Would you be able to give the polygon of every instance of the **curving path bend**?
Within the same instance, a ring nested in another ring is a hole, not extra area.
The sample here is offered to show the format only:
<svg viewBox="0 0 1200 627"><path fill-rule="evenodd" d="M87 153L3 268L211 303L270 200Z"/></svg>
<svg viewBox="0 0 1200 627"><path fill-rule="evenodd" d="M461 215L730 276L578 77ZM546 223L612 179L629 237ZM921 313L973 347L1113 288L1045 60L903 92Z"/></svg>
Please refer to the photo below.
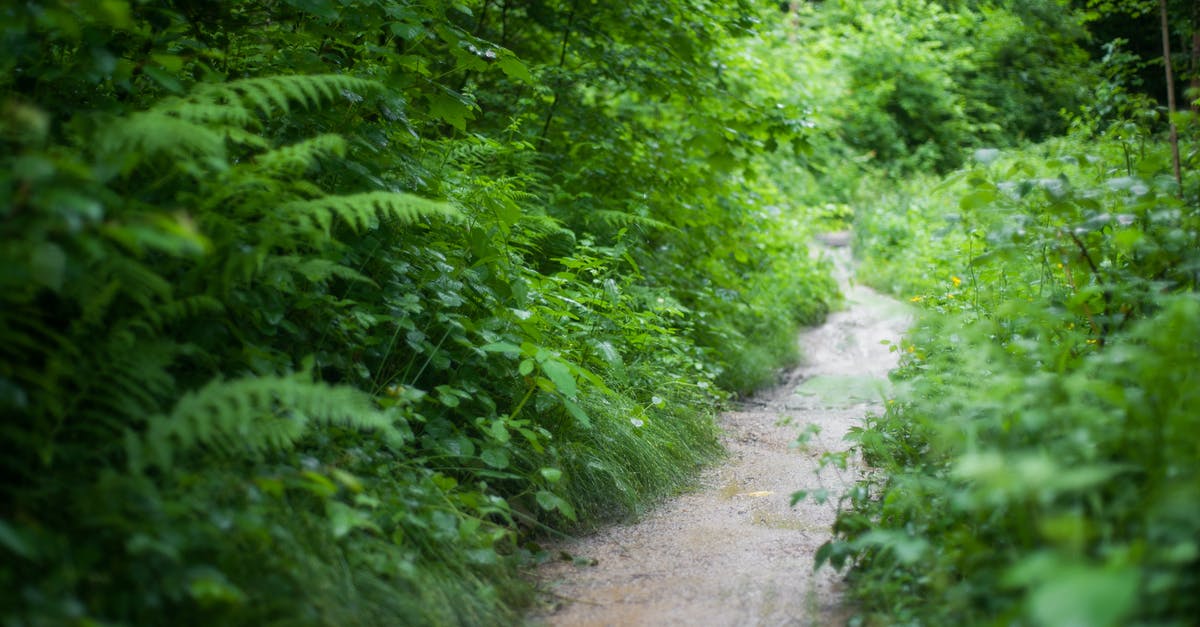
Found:
<svg viewBox="0 0 1200 627"><path fill-rule="evenodd" d="M798 339L805 361L782 376L782 384L747 400L720 417L729 458L705 473L698 489L663 503L637 522L609 527L597 533L551 547L575 557L574 561L556 561L541 566L536 574L547 600L530 621L554 626L719 625L827 625L844 623L836 574L827 567L813 573L814 553L830 536L838 494L855 481L858 470L853 459L844 471L833 464L820 465L823 457L848 449L842 437L870 411L877 410L886 392L886 373L896 365L896 357L881 340L897 341L912 320L909 307L853 282L851 257L842 237L832 236L821 251L833 261L847 307L830 315L823 325L804 331ZM822 504L810 497L791 507L791 494L802 489L828 491L830 498ZM810 433L805 442L798 442L799 434Z"/></svg>

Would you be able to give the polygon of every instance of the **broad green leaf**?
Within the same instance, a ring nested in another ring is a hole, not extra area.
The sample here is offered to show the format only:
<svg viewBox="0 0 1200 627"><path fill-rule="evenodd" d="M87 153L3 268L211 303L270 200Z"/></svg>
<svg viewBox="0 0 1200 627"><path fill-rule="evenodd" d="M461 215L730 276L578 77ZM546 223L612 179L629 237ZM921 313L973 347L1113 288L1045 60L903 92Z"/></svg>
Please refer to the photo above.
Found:
<svg viewBox="0 0 1200 627"><path fill-rule="evenodd" d="M1139 578L1136 571L1127 569L1111 570L1096 568L1073 567L1066 569L1060 569L1030 592L1028 606L1031 618L1041 627L1114 627L1127 624L1126 620L1134 608L1139 596Z"/></svg>
<svg viewBox="0 0 1200 627"><path fill-rule="evenodd" d="M458 481L452 477L447 476L440 473L435 473L431 479L438 488L444 491L449 491L454 489L458 485Z"/></svg>
<svg viewBox="0 0 1200 627"><path fill-rule="evenodd" d="M482 351L491 352L496 352L508 354L520 354L521 350L519 346L506 342L493 342L480 347Z"/></svg>
<svg viewBox="0 0 1200 627"><path fill-rule="evenodd" d="M585 428L591 428L592 424L590 419L584 410L576 403L571 399L563 397L561 399L568 412Z"/></svg>
<svg viewBox="0 0 1200 627"><path fill-rule="evenodd" d="M222 572L210 567L203 567L194 569L189 578L187 588L189 594L201 607L211 607L219 605L234 605L242 603L245 599L245 593L230 581Z"/></svg>
<svg viewBox="0 0 1200 627"><path fill-rule="evenodd" d="M484 449L481 455L481 459L490 466L498 470L503 470L509 466L510 461L508 452L504 448L496 447L490 447Z"/></svg>
<svg viewBox="0 0 1200 627"><path fill-rule="evenodd" d="M379 532L380 530L367 513L336 500L331 500L326 503L326 513L329 520L331 531L335 538L340 538L357 529L362 529Z"/></svg>
<svg viewBox="0 0 1200 627"><path fill-rule="evenodd" d="M541 490L536 493L535 498L542 510L551 511L557 510L567 518L572 521L576 521L576 515L572 506L566 501L552 492L545 490Z"/></svg>
<svg viewBox="0 0 1200 627"><path fill-rule="evenodd" d="M979 188L969 193L960 199L959 204L960 208L967 211L978 209L992 203L996 198L996 194L995 190L986 188Z"/></svg>
<svg viewBox="0 0 1200 627"><path fill-rule="evenodd" d="M577 392L576 382L568 366L564 363L553 359L549 359L541 364L542 370L548 378L554 383L557 390L566 397L570 398L574 398Z"/></svg>
<svg viewBox="0 0 1200 627"><path fill-rule="evenodd" d="M460 131L465 131L467 121L475 119L474 113L470 107L459 99L444 93L437 93L429 98L429 112L431 116L441 119Z"/></svg>
<svg viewBox="0 0 1200 627"><path fill-rule="evenodd" d="M533 83L533 77L526 66L517 57L507 54L502 54L497 63L503 72L510 78L528 83Z"/></svg>
<svg viewBox="0 0 1200 627"><path fill-rule="evenodd" d="M489 429L489 433L493 438L502 443L506 443L511 440L511 435L502 419L494 419Z"/></svg>

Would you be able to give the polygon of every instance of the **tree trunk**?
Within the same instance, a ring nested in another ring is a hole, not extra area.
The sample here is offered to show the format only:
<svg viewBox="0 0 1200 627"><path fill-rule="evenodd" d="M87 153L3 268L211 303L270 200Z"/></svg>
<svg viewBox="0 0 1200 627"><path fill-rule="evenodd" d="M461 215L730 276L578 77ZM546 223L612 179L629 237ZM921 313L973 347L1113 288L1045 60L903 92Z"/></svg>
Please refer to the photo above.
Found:
<svg viewBox="0 0 1200 627"><path fill-rule="evenodd" d="M1194 28L1196 29L1192 34L1191 67L1192 74L1190 84L1190 92L1188 95L1191 101L1191 108L1195 113L1200 113L1200 19L1194 21ZM1200 8L1198 8L1196 13L1200 13Z"/></svg>
<svg viewBox="0 0 1200 627"><path fill-rule="evenodd" d="M1182 181L1177 129L1172 118L1176 109L1173 71L1170 50L1170 35L1166 0L1159 0L1161 20L1163 53L1164 64L1166 76L1168 103L1168 116L1173 169L1176 180L1182 191Z"/></svg>

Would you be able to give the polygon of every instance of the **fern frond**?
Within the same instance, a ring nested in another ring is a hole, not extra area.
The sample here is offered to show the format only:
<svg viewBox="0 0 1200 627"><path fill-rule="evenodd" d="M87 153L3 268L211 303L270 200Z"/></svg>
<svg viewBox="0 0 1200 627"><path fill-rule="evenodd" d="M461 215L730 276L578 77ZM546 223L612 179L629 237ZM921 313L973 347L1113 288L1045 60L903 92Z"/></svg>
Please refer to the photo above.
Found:
<svg viewBox="0 0 1200 627"><path fill-rule="evenodd" d="M101 277L106 280L116 281L120 286L123 293L144 308L152 308L154 303L169 299L173 290L169 281L146 265L132 258L121 255L110 255L105 261L101 271Z"/></svg>
<svg viewBox="0 0 1200 627"><path fill-rule="evenodd" d="M250 128L258 124L258 119L253 110L237 102L219 102L201 95L205 92L201 89L186 98L177 98L165 100L153 109L195 123L216 126Z"/></svg>
<svg viewBox="0 0 1200 627"><path fill-rule="evenodd" d="M0 312L0 375L9 375L13 373L29 370L34 373L28 366L30 357L54 353L63 353L75 356L80 354L78 347L58 329L52 328L54 320L47 320L45 312L41 311L33 304L6 303L7 310Z"/></svg>
<svg viewBox="0 0 1200 627"><path fill-rule="evenodd" d="M302 380L298 375L291 377L269 376L243 378L231 381L215 380L196 391L185 394L169 414L152 417L144 436L127 435L126 448L132 468L136 470L151 466L169 469L177 457L202 447L212 452L232 456L258 458L265 452L287 450L306 434L312 424L327 424L378 432L395 442L402 437L383 413L376 409L370 397L357 389Z"/></svg>
<svg viewBox="0 0 1200 627"><path fill-rule="evenodd" d="M97 147L102 157L130 167L151 158L166 158L170 161L182 164L223 162L226 158L225 134L220 129L181 118L160 110L149 110L115 120L98 134Z"/></svg>
<svg viewBox="0 0 1200 627"><path fill-rule="evenodd" d="M279 176L301 176L316 163L318 159L330 156L343 156L346 151L346 141L342 136L331 134L323 134L300 142L257 155L254 160L264 174Z"/></svg>
<svg viewBox="0 0 1200 627"><path fill-rule="evenodd" d="M162 332L169 324L207 314L219 314L225 310L224 303L219 299L205 295L195 295L148 307L137 317L128 322L128 329L136 331L140 330L150 334Z"/></svg>
<svg viewBox="0 0 1200 627"><path fill-rule="evenodd" d="M83 420L73 421L72 432L92 433L95 437L82 439L94 442L108 441L129 425L161 410L164 399L171 398L175 388L175 380L168 370L184 348L177 343L167 339L144 341L137 341L126 333L119 332L110 337L104 350L98 354L82 388L74 400Z"/></svg>
<svg viewBox="0 0 1200 627"><path fill-rule="evenodd" d="M275 255L267 259L263 270L264 274L283 271L301 276L312 283L323 283L335 277L351 281L356 281L375 284L370 278L353 269L328 259L312 258L290 255Z"/></svg>
<svg viewBox="0 0 1200 627"><path fill-rule="evenodd" d="M549 234L563 229L562 222L554 217L544 214L531 214L523 214L519 225L532 234Z"/></svg>
<svg viewBox="0 0 1200 627"><path fill-rule="evenodd" d="M279 208L280 212L293 223L307 222L328 233L335 219L341 219L357 232L376 227L380 218L391 219L401 224L411 224L423 218L435 218L458 220L461 216L460 212L448 203L431 200L401 192L369 192L353 195L327 196L316 199L286 203Z"/></svg>
<svg viewBox="0 0 1200 627"><path fill-rule="evenodd" d="M210 99L214 101L244 104L269 116L277 111L289 112L294 102L304 107L315 107L326 101L332 101L340 95L377 91L382 87L373 81L335 74L318 75L297 75L250 78L223 83L207 84L198 87L195 92L196 97Z"/></svg>
<svg viewBox="0 0 1200 627"><path fill-rule="evenodd" d="M609 226L617 227L640 226L660 230L679 230L671 224L656 219L614 210L597 210L592 212L589 217L597 220Z"/></svg>

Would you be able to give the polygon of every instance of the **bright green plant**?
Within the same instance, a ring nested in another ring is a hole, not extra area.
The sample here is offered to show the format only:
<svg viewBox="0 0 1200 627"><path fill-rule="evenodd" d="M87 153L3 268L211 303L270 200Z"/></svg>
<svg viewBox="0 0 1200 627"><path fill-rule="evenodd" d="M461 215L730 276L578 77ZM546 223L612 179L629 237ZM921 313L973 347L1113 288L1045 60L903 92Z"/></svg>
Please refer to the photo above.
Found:
<svg viewBox="0 0 1200 627"><path fill-rule="evenodd" d="M851 567L850 578L865 624L941 624L947 622L1048 625L1189 624L1194 614L1196 516L1181 504L1196 499L1200 457L1173 442L1188 441L1197 430L1193 374L1200 354L1191 340L1197 320L1195 241L1199 230L1194 169L1180 190L1174 183L1165 145L1134 124L1100 138L1069 137L1017 152L980 151L973 166L949 177L930 193L913 186L858 215L860 251L868 258L864 273L929 311L902 345L897 398L853 436L868 463L876 469L845 497L848 505L835 526L836 540L823 547L818 560Z"/></svg>
<svg viewBox="0 0 1200 627"><path fill-rule="evenodd" d="M758 7L691 2L640 2L620 7L580 2L252 1L220 3L39 0L0 10L7 56L0 63L0 288L0 384L5 482L0 488L0 616L6 624L509 624L529 597L518 570L536 557L535 535L630 514L687 483L698 466L720 454L712 414L729 392L750 389L791 356L786 350L751 351L824 314L834 296L832 284L807 253L796 212L765 172L773 150L790 145L802 130L797 111L776 109L764 77L742 60L735 80L717 70L745 42L773 35L755 26Z"/></svg>

